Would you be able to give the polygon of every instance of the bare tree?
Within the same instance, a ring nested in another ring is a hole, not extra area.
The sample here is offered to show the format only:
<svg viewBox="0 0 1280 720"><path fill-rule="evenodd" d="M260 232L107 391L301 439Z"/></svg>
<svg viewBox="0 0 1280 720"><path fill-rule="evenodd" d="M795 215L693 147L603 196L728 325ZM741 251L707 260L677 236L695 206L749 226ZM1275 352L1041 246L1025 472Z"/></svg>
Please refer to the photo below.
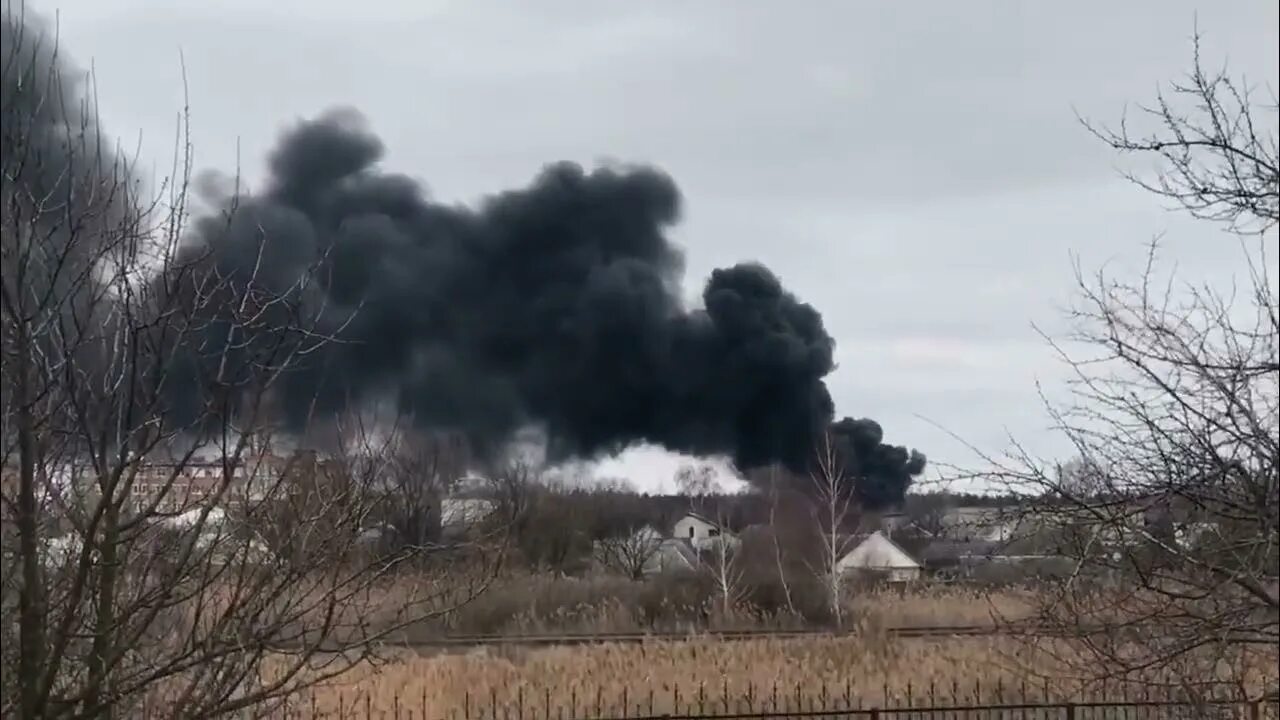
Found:
<svg viewBox="0 0 1280 720"><path fill-rule="evenodd" d="M698 553L704 571L712 580L719 603L719 610L722 617L728 617L734 609L746 597L746 588L744 584L745 573L738 550L739 546L736 540L722 531L720 536L710 540L705 548ZM723 528L724 517L720 517L718 521Z"/></svg>
<svg viewBox="0 0 1280 720"><path fill-rule="evenodd" d="M1099 497L1105 494L1107 490L1104 472L1085 458L1078 457L1065 462L1055 468L1056 484L1072 497Z"/></svg>
<svg viewBox="0 0 1280 720"><path fill-rule="evenodd" d="M1158 125L1152 133L1136 138L1124 124L1117 132L1090 128L1121 152L1153 156L1162 163L1159 176L1134 181L1199 218L1226 226L1242 248L1244 287L1178 283L1163 277L1157 243L1152 243L1144 273L1133 281L1077 270L1080 303L1071 311L1074 347L1090 348L1088 356L1054 345L1071 371L1071 402L1050 407L1057 424L1079 456L1064 472L1018 449L988 477L1035 496L1033 522L1053 527L1076 570L1044 597L1037 619L1075 637L1071 644L1035 643L1040 651L1052 650L1086 677L1139 677L1186 685L1225 679L1248 687L1250 678L1274 678L1280 609L1280 497L1280 319L1274 270L1280 173L1277 169L1276 104L1253 104L1248 85L1204 70L1198 45L1190 77L1145 111Z"/></svg>
<svg viewBox="0 0 1280 720"><path fill-rule="evenodd" d="M1182 81L1171 83L1167 91L1158 94L1155 103L1138 107L1140 118L1155 122L1153 131L1134 131L1126 117L1115 130L1082 120L1088 131L1125 155L1154 156L1162 165L1154 178L1129 172L1128 178L1142 188L1173 203L1196 218L1223 223L1232 231L1253 236L1275 227L1280 210L1280 157L1272 114L1278 106L1274 88L1262 102L1255 101L1257 90L1244 79L1234 79L1224 69L1209 71L1202 62L1199 32L1193 39L1194 56L1191 70Z"/></svg>
<svg viewBox="0 0 1280 720"><path fill-rule="evenodd" d="M457 434L428 430L405 430L397 434L388 469L387 484L383 498L385 516L399 544L423 547L440 541L444 522L459 519L444 517L443 507L446 498L466 471L467 455L465 443Z"/></svg>
<svg viewBox="0 0 1280 720"><path fill-rule="evenodd" d="M600 563L633 580L643 579L652 562L661 550L664 540L660 532L647 524L625 532L613 533L599 538L595 544L595 552Z"/></svg>
<svg viewBox="0 0 1280 720"><path fill-rule="evenodd" d="M674 480L679 494L694 499L715 493L718 488L714 469L708 464L685 463L678 469Z"/></svg>
<svg viewBox="0 0 1280 720"><path fill-rule="evenodd" d="M778 470L776 465L769 468L769 532L773 553L774 564L787 609L792 618L798 616L790 581L787 576L783 550L779 535L779 527L777 515L779 503L778 480Z"/></svg>
<svg viewBox="0 0 1280 720"><path fill-rule="evenodd" d="M709 539L699 547L695 548L702 572L709 577L715 589L722 617L727 617L746 595L744 583L745 573L738 555L738 541L730 531L729 506L714 494L718 488L714 469L708 465L686 464L679 469L676 476L676 484L682 494L687 496L691 510L716 526L719 535Z"/></svg>
<svg viewBox="0 0 1280 720"><path fill-rule="evenodd" d="M475 519L492 531L501 531L505 534L510 534L525 526L530 514L530 510L536 491L542 484L537 470L528 463L518 460L514 460L501 465L487 477L487 490L490 500L493 504L492 511Z"/></svg>
<svg viewBox="0 0 1280 720"><path fill-rule="evenodd" d="M818 538L818 557L811 564L812 570L824 589L832 618L838 628L843 622L843 601L844 577L840 562L853 548L855 543L849 526L856 521L858 509L853 483L847 482L838 454L828 436L824 435L816 454L817 462L809 477L812 483L811 500L811 512Z"/></svg>
<svg viewBox="0 0 1280 720"><path fill-rule="evenodd" d="M906 515L914 529L930 537L943 537L947 531L947 517L954 504L952 498L944 492L931 493L907 496L904 505Z"/></svg>
<svg viewBox="0 0 1280 720"><path fill-rule="evenodd" d="M558 482L550 482L529 488L523 499L513 527L515 547L520 551L523 561L535 570L565 572L589 558L591 551L592 517L590 504L583 501L582 493L569 491Z"/></svg>
<svg viewBox="0 0 1280 720"><path fill-rule="evenodd" d="M264 276L257 261L244 266L222 261L214 245L189 242L186 221L191 152L182 115L173 172L153 197L142 196L130 164L102 136L89 98L58 61L56 38L31 21L22 4L6 5L3 19L0 205L0 458L3 462L0 576L0 715L24 718L102 718L164 712L189 719L270 710L274 701L374 656L377 642L404 625L447 611L485 587L484 568L455 575L419 569L418 559L447 564L417 548L372 558L355 543L374 505L373 489L385 450L374 434L358 432L321 464L281 450L288 438L275 427L277 390L290 371L341 333L305 270L292 280ZM234 200L222 220L207 219L206 229L255 226ZM270 234L260 222L248 249L259 258L269 250ZM290 511L271 538L260 530Z"/></svg>

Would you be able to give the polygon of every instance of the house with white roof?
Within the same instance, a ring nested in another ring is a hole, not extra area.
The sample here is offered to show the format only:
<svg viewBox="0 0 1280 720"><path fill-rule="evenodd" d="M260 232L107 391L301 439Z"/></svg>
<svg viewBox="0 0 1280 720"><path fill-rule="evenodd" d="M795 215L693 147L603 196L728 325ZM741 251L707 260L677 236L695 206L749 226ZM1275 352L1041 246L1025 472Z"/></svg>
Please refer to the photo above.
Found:
<svg viewBox="0 0 1280 720"><path fill-rule="evenodd" d="M861 538L850 551L837 561L837 570L842 574L864 571L882 574L891 582L900 583L919 580L923 575L923 568L920 563L882 531L876 531Z"/></svg>

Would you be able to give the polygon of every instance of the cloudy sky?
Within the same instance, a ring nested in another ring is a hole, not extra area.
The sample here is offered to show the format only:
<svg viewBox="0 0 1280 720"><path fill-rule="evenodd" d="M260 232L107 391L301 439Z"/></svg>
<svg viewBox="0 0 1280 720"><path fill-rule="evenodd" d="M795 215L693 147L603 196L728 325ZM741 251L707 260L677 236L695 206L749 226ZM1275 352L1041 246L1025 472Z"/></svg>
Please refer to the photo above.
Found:
<svg viewBox="0 0 1280 720"><path fill-rule="evenodd" d="M840 414L879 419L892 442L912 445L937 460L968 464L973 456L950 433L987 450L1000 451L1010 433L1049 455L1066 451L1050 433L1035 383L1054 391L1064 372L1031 325L1061 333L1061 307L1070 300L1072 252L1087 266L1133 264L1150 237L1164 233L1168 256L1190 278L1229 275L1239 257L1214 229L1187 222L1118 177L1121 160L1082 130L1074 113L1108 122L1189 67L1193 27L1205 34L1205 58L1277 88L1278 10L1274 1L978 2L857 3L840 0L793 3L727 0L490 2L479 0L276 0L270 4L240 0L31 0L34 10L58 17L63 46L76 63L95 69L100 110L109 132L140 151L145 167L166 168L183 91L180 57L185 60L197 166L241 171L250 184L263 177L263 158L283 127L337 104L358 107L388 146L387 167L421 178L438 199L464 201L526 182L549 160L651 162L672 174L684 192L686 212L675 239L687 249L687 289L695 297L710 269L749 259L763 262L820 312L838 344L839 367L828 380ZM657 487L672 474L676 461L643 451L600 469L628 475L641 487Z"/></svg>

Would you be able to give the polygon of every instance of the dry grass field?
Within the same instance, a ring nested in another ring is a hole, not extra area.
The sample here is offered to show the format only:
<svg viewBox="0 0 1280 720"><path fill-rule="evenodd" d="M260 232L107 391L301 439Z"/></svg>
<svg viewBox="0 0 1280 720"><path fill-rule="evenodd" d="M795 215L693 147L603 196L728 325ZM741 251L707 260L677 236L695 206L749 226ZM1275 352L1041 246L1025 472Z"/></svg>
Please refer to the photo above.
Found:
<svg viewBox="0 0 1280 720"><path fill-rule="evenodd" d="M846 602L846 607L853 622L857 625L879 629L894 627L933 627L992 624L1023 619L1032 611L1031 590L1009 589L986 591L962 587L946 588L932 587L915 591L876 590L852 594Z"/></svg>
<svg viewBox="0 0 1280 720"><path fill-rule="evenodd" d="M521 702L527 706L560 705L618 711L624 706L663 713L693 705L740 708L749 696L757 706L795 706L794 692L800 687L804 702L814 702L825 694L834 701L848 693L852 702L879 703L886 697L928 696L930 689L939 696L990 699L1022 692L1024 660L1020 646L999 638L907 639L888 641L881 637L768 639L729 642L706 640L526 649L481 649L462 654L444 654L426 657L403 653L386 665L361 667L334 684L315 690L314 704L318 712L334 713L341 706L391 713L396 705L443 718L464 708L512 707ZM1043 691L1037 684L1024 692L1036 696Z"/></svg>
<svg viewBox="0 0 1280 720"><path fill-rule="evenodd" d="M1019 590L988 594L972 590L935 588L919 592L876 591L852 597L848 605L856 635L843 637L768 638L732 641L705 639L534 648L493 646L448 653L421 654L404 650L393 652L387 662L362 666L294 702L302 716L319 715L386 716L438 718L461 717L467 707L471 717L502 717L518 705L537 710L562 708L566 718L575 706L581 712L621 715L624 706L632 713L716 710L810 709L826 696L833 706L845 703L874 705L914 698L919 705L959 700L974 703L1078 697L1081 690L1069 671L1049 660L1043 649L1065 649L1064 640L1020 640L1005 636L898 638L884 632L889 627L952 626L990 623L994 618L1015 619L1029 609L1029 596ZM589 623L594 613L582 612L578 630L617 631L634 629L614 615L612 624ZM1257 671L1259 685L1274 686L1274 663Z"/></svg>
<svg viewBox="0 0 1280 720"><path fill-rule="evenodd" d="M989 594L973 590L932 588L923 592L870 591L850 596L846 617L858 636L842 638L763 639L728 642L702 640L541 648L489 647L447 654L395 653L388 663L363 666L305 698L301 704L320 713L336 714L340 707L391 713L398 707L442 719L467 707L491 709L520 703L585 708L620 711L624 701L630 710L669 712L681 707L742 707L749 697L758 708L774 703L794 708L796 687L802 690L803 702L813 702L825 692L834 701L847 693L851 702L878 703L889 697L933 692L940 696L990 699L1023 690L1027 660L1021 647L1007 639L995 637L889 639L883 631L891 627L979 625L1018 617L1028 606L1026 594L1015 590ZM608 600L576 606L547 618L533 608L503 629L507 632L622 632L642 629L626 605ZM758 621L745 615L714 620L721 627L759 627ZM1026 692L1039 695L1044 689L1037 684Z"/></svg>
<svg viewBox="0 0 1280 720"><path fill-rule="evenodd" d="M454 634L516 634L677 631L708 626L717 629L793 629L813 624L784 612L762 613L757 608L741 607L726 616L719 612L716 598L684 586L666 587L652 583L638 584L627 580L608 577L574 578L526 576L503 580L451 618L447 632ZM995 619L1014 620L1025 616L1031 608L1030 590L1008 589L985 591L972 588L935 586L905 591L881 588L851 588L844 603L846 624L858 627L927 627L991 624Z"/></svg>
<svg viewBox="0 0 1280 720"><path fill-rule="evenodd" d="M816 637L793 639L658 641L645 644L607 644L536 649L488 648L457 654L420 655L401 653L385 664L362 666L294 703L301 716L461 718L468 709L470 717L518 717L516 707L535 717L614 716L670 713L763 710L808 710L844 706L981 704L1049 699L1060 702L1085 696L1139 699L1145 690L1079 684L1032 648L1008 637L896 638L872 637ZM1274 685L1274 662L1251 673L1249 694Z"/></svg>
<svg viewBox="0 0 1280 720"><path fill-rule="evenodd" d="M1082 691L1066 666L1056 664L1045 651L1068 652L1067 640L992 635L905 637L887 632L891 628L983 625L1027 616L1034 598L1025 590L978 591L974 589L930 587L913 591L865 590L849 595L845 617L851 634L721 640L695 636L691 639L544 647L490 645L452 650L386 648L380 663L361 663L349 672L290 699L287 709L270 717L362 719L375 717L437 719L490 717L623 716L680 712L821 709L825 697L829 707L902 704L929 705L1077 699ZM506 633L644 631L631 607L607 598L549 614L536 605L502 628ZM1256 687L1275 687L1274 655L1256 671ZM761 627L757 618L747 615L714 619L712 625Z"/></svg>

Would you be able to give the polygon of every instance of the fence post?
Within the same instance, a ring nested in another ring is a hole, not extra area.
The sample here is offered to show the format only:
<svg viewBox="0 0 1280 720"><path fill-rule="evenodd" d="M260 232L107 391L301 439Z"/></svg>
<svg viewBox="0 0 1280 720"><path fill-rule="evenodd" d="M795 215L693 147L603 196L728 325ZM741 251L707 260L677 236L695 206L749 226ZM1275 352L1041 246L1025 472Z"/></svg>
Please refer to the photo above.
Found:
<svg viewBox="0 0 1280 720"><path fill-rule="evenodd" d="M1249 703L1248 716L1249 714L1249 720L1261 720L1261 712L1262 700L1259 699Z"/></svg>
<svg viewBox="0 0 1280 720"><path fill-rule="evenodd" d="M879 708L871 708L869 716L870 720L880 720L880 712Z"/></svg>
<svg viewBox="0 0 1280 720"><path fill-rule="evenodd" d="M1065 712L1065 720L1075 720L1076 716L1076 704L1067 704L1062 706Z"/></svg>

